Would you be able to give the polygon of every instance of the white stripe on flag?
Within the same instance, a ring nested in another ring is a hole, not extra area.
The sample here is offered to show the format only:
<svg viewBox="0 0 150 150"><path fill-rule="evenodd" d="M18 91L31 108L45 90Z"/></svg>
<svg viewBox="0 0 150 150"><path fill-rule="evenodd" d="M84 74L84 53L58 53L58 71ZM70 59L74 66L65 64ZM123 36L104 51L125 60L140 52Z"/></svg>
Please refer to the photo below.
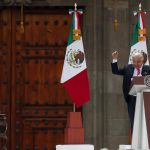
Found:
<svg viewBox="0 0 150 150"><path fill-rule="evenodd" d="M79 29L76 27L78 27L77 16L76 15L76 11L75 13L75 29Z"/></svg>
<svg viewBox="0 0 150 150"><path fill-rule="evenodd" d="M74 68L68 64L67 59L67 54L69 50L70 52L70 49L74 50L78 50L78 49L84 53L83 45L82 40L82 36L81 39L73 42L71 45L68 45L66 53L65 58L63 69L61 79L61 83L63 83L68 80L75 76L87 68L86 63L85 57L84 55L84 60L79 68Z"/></svg>

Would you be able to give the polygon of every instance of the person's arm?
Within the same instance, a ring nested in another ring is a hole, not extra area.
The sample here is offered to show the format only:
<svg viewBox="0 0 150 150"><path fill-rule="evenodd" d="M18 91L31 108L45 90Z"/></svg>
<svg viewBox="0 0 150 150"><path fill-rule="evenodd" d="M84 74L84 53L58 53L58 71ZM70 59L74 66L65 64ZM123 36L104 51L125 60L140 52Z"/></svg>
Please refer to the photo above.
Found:
<svg viewBox="0 0 150 150"><path fill-rule="evenodd" d="M120 75L124 75L124 69L122 69L118 68L118 66L117 62L119 53L116 51L112 53L112 58L113 60L111 64L112 72L113 74Z"/></svg>

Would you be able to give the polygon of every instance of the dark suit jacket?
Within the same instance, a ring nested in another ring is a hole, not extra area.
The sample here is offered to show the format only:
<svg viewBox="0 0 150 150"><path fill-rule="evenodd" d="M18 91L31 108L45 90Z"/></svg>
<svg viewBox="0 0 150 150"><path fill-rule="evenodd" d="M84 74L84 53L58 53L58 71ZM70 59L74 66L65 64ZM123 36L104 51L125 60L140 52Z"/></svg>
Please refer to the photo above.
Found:
<svg viewBox="0 0 150 150"><path fill-rule="evenodd" d="M118 75L122 75L123 77L123 93L126 100L126 101L129 99L127 99L130 88L131 80L132 76L133 78L134 68L132 64L128 64L123 67L125 68L118 68L117 62L115 63L111 63L112 73ZM150 73L150 66L146 65L143 65L142 72L141 71L142 76L149 75Z"/></svg>

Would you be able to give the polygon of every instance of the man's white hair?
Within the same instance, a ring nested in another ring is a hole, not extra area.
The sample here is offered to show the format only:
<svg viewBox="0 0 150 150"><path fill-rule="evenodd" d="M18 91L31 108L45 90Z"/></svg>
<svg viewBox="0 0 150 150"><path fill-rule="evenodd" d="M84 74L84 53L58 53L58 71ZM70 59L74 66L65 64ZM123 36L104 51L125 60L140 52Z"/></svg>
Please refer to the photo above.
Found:
<svg viewBox="0 0 150 150"><path fill-rule="evenodd" d="M132 60L137 57L140 58L142 58L144 61L144 57L142 52L136 52L132 54Z"/></svg>

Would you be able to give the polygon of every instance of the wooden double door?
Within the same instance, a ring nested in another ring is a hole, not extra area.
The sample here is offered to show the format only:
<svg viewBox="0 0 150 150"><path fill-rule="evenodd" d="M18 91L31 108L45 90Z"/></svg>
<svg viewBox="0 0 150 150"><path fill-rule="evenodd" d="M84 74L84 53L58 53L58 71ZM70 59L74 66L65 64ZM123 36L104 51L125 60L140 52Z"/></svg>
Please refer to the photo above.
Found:
<svg viewBox="0 0 150 150"><path fill-rule="evenodd" d="M23 34L20 25L21 17L20 8L0 8L0 113L3 113L7 115L7 122L8 126L7 133L7 150L51 150L55 149L55 144L64 144L64 129L66 125L66 118L67 112L72 110L72 103L59 81L60 81L61 74L64 58L69 30L72 18L68 13L68 9L56 7L54 8L24 8L23 19L24 17L24 32Z"/></svg>

